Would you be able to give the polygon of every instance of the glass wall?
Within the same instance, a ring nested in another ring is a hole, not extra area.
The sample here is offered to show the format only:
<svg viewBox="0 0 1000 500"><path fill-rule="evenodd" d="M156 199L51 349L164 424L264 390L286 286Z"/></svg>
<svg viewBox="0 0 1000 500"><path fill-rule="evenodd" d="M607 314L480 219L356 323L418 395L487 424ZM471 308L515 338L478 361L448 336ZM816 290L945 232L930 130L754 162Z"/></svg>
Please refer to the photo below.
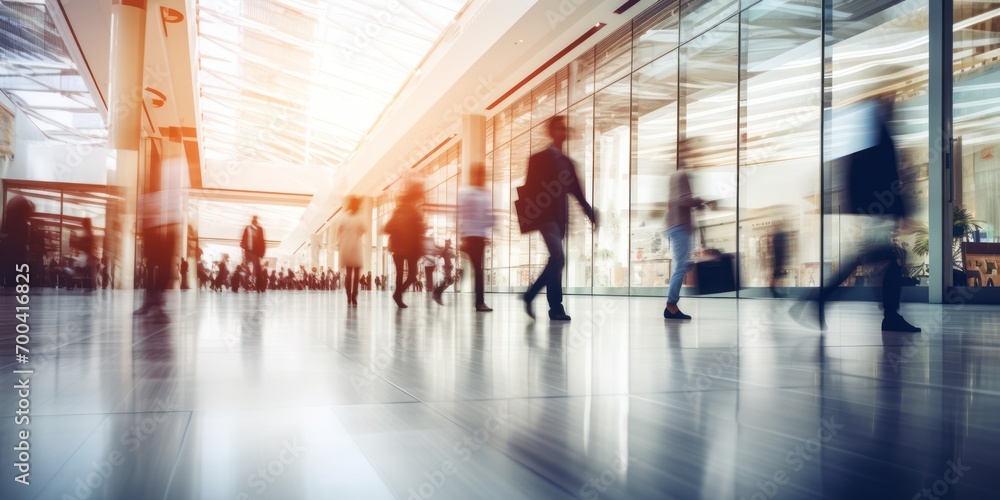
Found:
<svg viewBox="0 0 1000 500"><path fill-rule="evenodd" d="M954 241L956 268L963 272L955 282L955 286L1000 286L1000 203L1000 150L1000 75L1000 65L997 57L1000 53L1000 1L954 0L954 123L956 184L954 194L956 228Z"/></svg>
<svg viewBox="0 0 1000 500"><path fill-rule="evenodd" d="M906 251L911 284L926 283L927 257L921 250L919 226L927 224L927 178L928 0L880 0L869 2L842 0L660 0L488 120L487 159L498 221L488 259L488 283L492 291L521 291L540 271L548 255L536 235L521 236L511 209L530 154L548 145L543 122L554 114L564 114L571 129L565 151L574 161L586 195L598 211L600 225L594 231L581 211L571 202L566 274L568 293L664 294L672 267L670 247L664 235L669 178L677 169L677 141L690 139L701 152L692 166L693 194L716 202L714 208L696 213L695 247L738 253L741 286L749 296L770 286L794 288L819 286L823 275L846 265L851 242L862 236L855 218L842 214L838 193L841 149L855 136L853 113L868 99L890 93L895 104L891 126L899 153L902 188L914 201L917 232L897 234L899 247ZM995 183L978 182L1000 173L989 164L997 134L988 126L993 120L990 92L995 34L994 2L956 1L956 68L969 73L956 83L956 130L963 130L965 173L978 179L962 193L979 218L986 219L981 236L995 239L996 208ZM779 265L772 260L775 232L789 234L789 259ZM881 270L863 267L845 286L867 285Z"/></svg>

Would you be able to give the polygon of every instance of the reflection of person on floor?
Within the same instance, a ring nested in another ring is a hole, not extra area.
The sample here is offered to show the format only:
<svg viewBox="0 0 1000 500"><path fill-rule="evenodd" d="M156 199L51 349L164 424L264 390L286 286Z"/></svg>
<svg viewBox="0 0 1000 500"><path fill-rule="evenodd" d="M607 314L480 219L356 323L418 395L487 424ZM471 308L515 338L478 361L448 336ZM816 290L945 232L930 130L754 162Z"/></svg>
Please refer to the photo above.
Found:
<svg viewBox="0 0 1000 500"><path fill-rule="evenodd" d="M871 129L874 136L870 138L872 145L854 153L847 157L846 182L847 189L845 206L856 216L860 217L863 227L863 240L853 247L857 249L855 255L843 262L883 263L885 267L882 283L882 305L884 316L881 330L914 333L921 330L908 323L899 313L902 290L902 265L897 247L891 243L892 235L903 226L904 221L912 212L912 203L902 186L898 170L898 158L888 123L892 114L893 96L887 95L869 104ZM856 265L845 265L820 293L817 302L817 311L820 327L825 328L824 307L831 294L854 273Z"/></svg>

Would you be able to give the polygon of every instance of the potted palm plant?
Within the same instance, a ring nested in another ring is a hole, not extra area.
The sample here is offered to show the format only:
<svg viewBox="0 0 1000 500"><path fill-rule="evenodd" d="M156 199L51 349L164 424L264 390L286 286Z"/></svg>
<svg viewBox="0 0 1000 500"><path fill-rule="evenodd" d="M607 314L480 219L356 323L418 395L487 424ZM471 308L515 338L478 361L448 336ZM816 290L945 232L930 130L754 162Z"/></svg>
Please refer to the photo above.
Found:
<svg viewBox="0 0 1000 500"><path fill-rule="evenodd" d="M952 230L953 241L952 248L954 279L954 283L965 283L965 247L962 243L968 240L970 236L975 235L981 228L983 221L975 219L972 213L966 208L955 206L953 208L952 219L953 223ZM926 224L921 224L913 230L914 242L912 249L914 253L920 256L926 256L929 252L929 231Z"/></svg>

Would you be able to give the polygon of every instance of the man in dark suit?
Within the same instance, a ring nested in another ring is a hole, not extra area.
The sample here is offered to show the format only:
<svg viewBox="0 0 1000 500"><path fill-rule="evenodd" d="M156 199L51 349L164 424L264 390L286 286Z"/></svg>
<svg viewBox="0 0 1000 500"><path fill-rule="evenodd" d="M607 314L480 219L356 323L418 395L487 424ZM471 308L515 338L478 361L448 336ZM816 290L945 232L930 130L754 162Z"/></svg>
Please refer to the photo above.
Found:
<svg viewBox="0 0 1000 500"><path fill-rule="evenodd" d="M264 256L265 252L265 241L263 228L259 225L257 216L253 216L251 224L244 229L241 241L241 248L243 249L246 263L253 266L253 272L258 293L266 290L264 278L262 273L261 260Z"/></svg>
<svg viewBox="0 0 1000 500"><path fill-rule="evenodd" d="M848 212L861 217L863 228L863 240L857 248L855 255L842 261L850 264L841 267L838 274L828 282L818 296L817 309L820 328L825 330L825 303L840 284L847 280L855 271L855 262L884 263L885 267L882 282L883 331L916 333L922 330L908 323L899 313L902 291L902 264L899 248L892 243L892 235L905 227L905 221L911 214L913 205L902 185L898 170L898 158L888 123L892 113L892 95L885 95L869 105L871 112L870 120L874 144L854 153L847 158L847 188L845 204Z"/></svg>
<svg viewBox="0 0 1000 500"><path fill-rule="evenodd" d="M569 210L568 195L574 196L591 222L596 225L596 217L593 209L584 196L581 183L577 176L574 164L562 151L568 132L565 117L557 114L546 123L552 142L548 148L531 156L529 160L525 184L519 191L519 198L527 208L525 212L531 219L531 227L539 231L550 254L546 267L536 281L531 285L522 298L528 315L534 319L532 301L542 288L546 286L550 320L565 321L571 320L562 306L562 273L565 263L563 244L569 221Z"/></svg>

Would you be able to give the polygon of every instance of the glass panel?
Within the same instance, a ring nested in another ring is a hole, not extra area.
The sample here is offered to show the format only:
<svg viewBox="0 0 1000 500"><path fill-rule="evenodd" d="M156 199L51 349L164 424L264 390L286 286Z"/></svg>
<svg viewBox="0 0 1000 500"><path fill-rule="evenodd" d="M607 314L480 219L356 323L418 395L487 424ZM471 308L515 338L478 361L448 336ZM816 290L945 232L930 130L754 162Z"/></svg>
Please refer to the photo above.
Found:
<svg viewBox="0 0 1000 500"><path fill-rule="evenodd" d="M511 202L510 147L509 143L500 146L495 152L493 159L493 199L496 224L493 234L492 257L493 279L494 291L510 291L510 273L511 220L512 215Z"/></svg>
<svg viewBox="0 0 1000 500"><path fill-rule="evenodd" d="M515 101L512 107L512 135L516 137L526 132L530 129L532 120L532 101L531 94L529 93Z"/></svg>
<svg viewBox="0 0 1000 500"><path fill-rule="evenodd" d="M737 13L739 6L739 0L685 0L681 9L681 43L686 42L701 33L712 28L724 20Z"/></svg>
<svg viewBox="0 0 1000 500"><path fill-rule="evenodd" d="M687 167L695 169L691 179L692 194L704 199L719 201L716 210L695 214L699 233L693 241L696 248L703 240L707 247L729 252L736 252L736 214L735 210L738 127L738 15L683 46L680 57L680 138L691 140L695 149L692 158L686 160Z"/></svg>
<svg viewBox="0 0 1000 500"><path fill-rule="evenodd" d="M997 56L1000 43L1000 1L966 0L955 0L954 77L954 135L956 139L955 164L956 175L955 206L966 211L974 223L966 227L967 235L958 250L964 252L965 285L977 286L1000 285L1000 206L997 201L1000 197L1000 162L997 155L1000 144L1000 106L996 90L1000 85Z"/></svg>
<svg viewBox="0 0 1000 500"><path fill-rule="evenodd" d="M676 169L678 77L678 50L659 58L636 72L633 77L633 166L631 184L631 287L666 287L669 281L671 256L663 233L666 229L665 218L669 188L669 177Z"/></svg>
<svg viewBox="0 0 1000 500"><path fill-rule="evenodd" d="M680 0L662 0L645 11L633 21L633 67L638 68L677 47L679 39Z"/></svg>
<svg viewBox="0 0 1000 500"><path fill-rule="evenodd" d="M567 155L574 161L578 175L584 185L584 192L589 201L593 201L594 181L593 177L594 159L594 104L593 97L589 97L583 101L573 106L569 110L567 122L570 129L566 147ZM580 210L570 210L570 218L567 241L567 287L576 291L589 293L592 283L593 227Z"/></svg>
<svg viewBox="0 0 1000 500"><path fill-rule="evenodd" d="M594 50L590 49L568 65L569 71L569 104L571 105L590 95L594 92Z"/></svg>
<svg viewBox="0 0 1000 500"><path fill-rule="evenodd" d="M199 140L204 140L206 159L262 161L276 160L302 165L338 165L357 147L448 26L467 4L467 0L437 0L433 2L411 2L406 8L392 9L391 22L380 20L387 10L366 14L353 2L319 2L199 0L195 20L199 49L196 63L201 124ZM242 145L246 137L257 137L253 149ZM259 139L261 129L272 132L265 141ZM371 36L374 27L378 36Z"/></svg>
<svg viewBox="0 0 1000 500"><path fill-rule="evenodd" d="M630 78L626 78L597 93L595 97L595 166L594 205L601 219L594 238L594 288L627 287L629 280L629 179L631 159L630 150L631 143L630 128Z"/></svg>
<svg viewBox="0 0 1000 500"><path fill-rule="evenodd" d="M490 236L490 244L487 244L484 250L484 256L483 263L484 271L485 291L492 292L495 278L493 256L496 236L499 234L498 229L494 227L493 232ZM490 152L485 155L486 182L484 187L494 193L494 153ZM492 204L495 215L496 206L496 201L494 200ZM494 214L494 221L496 219Z"/></svg>
<svg viewBox="0 0 1000 500"><path fill-rule="evenodd" d="M821 197L820 192L821 157L820 153L822 94L821 0L766 0L743 13L743 64L741 106L740 209L741 287L794 287L817 286L819 282Z"/></svg>
<svg viewBox="0 0 1000 500"><path fill-rule="evenodd" d="M873 108L868 101L875 96L885 96L894 102L889 124L897 152L902 189L913 202L915 226L926 227L928 219L927 191L928 141L927 101L928 81L928 0L912 0L884 5L878 9L846 0L835 0L834 9L839 14L832 23L832 95L827 127L828 133L824 152L826 184L838 190L843 184L838 174L841 163L838 159L863 146L869 134L858 134L871 120L863 119ZM869 237L862 228L862 218L852 215L839 196L829 198L832 215L825 226L824 253L829 272L836 272L845 266L853 267L856 261L854 249ZM918 233L902 235L898 245L906 252L907 272L918 279L926 277L927 255L921 255ZM880 284L882 265L860 266L843 286Z"/></svg>
<svg viewBox="0 0 1000 500"><path fill-rule="evenodd" d="M631 23L627 23L598 43L595 52L596 71L595 76L595 88L599 89L619 80L629 74L631 70L631 44L632 36Z"/></svg>
<svg viewBox="0 0 1000 500"><path fill-rule="evenodd" d="M512 210L509 218L511 229L510 261L511 265L511 286L520 289L526 288L538 275L542 269L532 269L531 260L531 236L537 234L522 235L518 229L518 225L516 212ZM510 176L510 200L517 200L517 187L524 185L530 151L530 134L522 134L514 139L511 143Z"/></svg>
<svg viewBox="0 0 1000 500"><path fill-rule="evenodd" d="M555 112L556 79L553 77L548 79L532 90L531 95L532 102L531 123L532 127L539 125L552 116Z"/></svg>
<svg viewBox="0 0 1000 500"><path fill-rule="evenodd" d="M487 119L486 121L485 144L484 149L488 152L493 151L495 146L494 143L494 119Z"/></svg>
<svg viewBox="0 0 1000 500"><path fill-rule="evenodd" d="M568 67L564 67L557 72L556 77L556 111L561 112L565 110L568 104L569 82L569 71Z"/></svg>
<svg viewBox="0 0 1000 500"><path fill-rule="evenodd" d="M507 107L496 115L494 119L494 132L495 138L494 143L496 148L510 141L511 135L511 108Z"/></svg>

